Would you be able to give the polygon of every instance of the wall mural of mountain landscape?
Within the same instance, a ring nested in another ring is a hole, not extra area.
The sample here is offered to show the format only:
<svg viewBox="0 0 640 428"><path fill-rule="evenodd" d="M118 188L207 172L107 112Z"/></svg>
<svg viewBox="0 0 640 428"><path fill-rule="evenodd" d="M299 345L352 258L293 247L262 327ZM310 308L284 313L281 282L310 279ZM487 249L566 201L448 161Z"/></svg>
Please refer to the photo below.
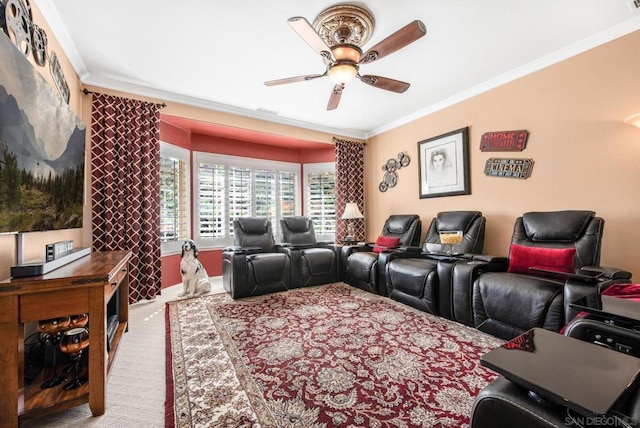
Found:
<svg viewBox="0 0 640 428"><path fill-rule="evenodd" d="M85 125L4 33L0 32L0 123L0 233L39 231L82 227L85 145Z"/></svg>

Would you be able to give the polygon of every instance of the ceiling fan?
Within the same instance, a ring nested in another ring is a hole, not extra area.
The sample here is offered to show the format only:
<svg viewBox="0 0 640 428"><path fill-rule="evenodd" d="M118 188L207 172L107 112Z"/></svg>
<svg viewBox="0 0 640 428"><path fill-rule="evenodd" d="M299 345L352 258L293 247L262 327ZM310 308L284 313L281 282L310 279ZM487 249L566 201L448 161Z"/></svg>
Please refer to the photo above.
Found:
<svg viewBox="0 0 640 428"><path fill-rule="evenodd" d="M358 66L376 61L393 53L422 37L426 34L426 26L419 20L414 21L395 32L363 53L361 47L370 39L374 24L373 18L368 11L360 7L349 5L338 5L329 8L319 14L313 26L303 17L291 17L287 22L305 42L320 55L326 66L324 73L292 77L263 82L268 86L272 86L311 80L327 76L334 84L326 110L333 110L337 108L345 85L356 78L371 86L403 94L411 84L389 78L375 75L360 75Z"/></svg>

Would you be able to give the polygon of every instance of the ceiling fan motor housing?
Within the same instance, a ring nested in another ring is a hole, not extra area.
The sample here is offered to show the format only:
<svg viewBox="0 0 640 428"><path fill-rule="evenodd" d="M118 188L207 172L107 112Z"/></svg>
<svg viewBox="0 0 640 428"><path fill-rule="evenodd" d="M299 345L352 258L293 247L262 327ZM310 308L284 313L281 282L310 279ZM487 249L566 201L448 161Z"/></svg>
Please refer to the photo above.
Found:
<svg viewBox="0 0 640 428"><path fill-rule="evenodd" d="M370 12L363 8L352 5L336 5L325 10L318 15L314 21L313 26L316 31L329 47L346 44L361 47L371 38L374 28L374 19Z"/></svg>

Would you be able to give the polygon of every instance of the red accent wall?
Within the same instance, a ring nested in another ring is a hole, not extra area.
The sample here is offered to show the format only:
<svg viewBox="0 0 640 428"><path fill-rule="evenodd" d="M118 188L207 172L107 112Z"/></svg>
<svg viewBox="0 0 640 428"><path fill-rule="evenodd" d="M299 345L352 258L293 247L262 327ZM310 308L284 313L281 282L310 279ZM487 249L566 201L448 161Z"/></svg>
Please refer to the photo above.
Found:
<svg viewBox="0 0 640 428"><path fill-rule="evenodd" d="M193 134L191 137L191 150L195 151L212 153L277 161L297 163L310 163L333 162L335 159L335 148L332 146L326 149L294 149L254 143L204 135L200 134Z"/></svg>
<svg viewBox="0 0 640 428"><path fill-rule="evenodd" d="M199 134L193 134L189 131L161 121L160 126L160 136L161 140L192 151L204 152L261 159L297 163L318 163L335 161L335 148L331 146L325 149L304 149L280 147ZM162 257L161 264L161 287L164 288L181 283L180 266L181 257L179 253ZM222 250L216 249L199 251L199 259L207 271L209 276L222 276Z"/></svg>
<svg viewBox="0 0 640 428"><path fill-rule="evenodd" d="M161 140L186 149L191 149L191 132L187 130L183 129L167 123L161 120L160 125L160 138Z"/></svg>
<svg viewBox="0 0 640 428"><path fill-rule="evenodd" d="M175 254L161 257L161 288L164 288L181 283L180 266L181 258L181 254Z"/></svg>

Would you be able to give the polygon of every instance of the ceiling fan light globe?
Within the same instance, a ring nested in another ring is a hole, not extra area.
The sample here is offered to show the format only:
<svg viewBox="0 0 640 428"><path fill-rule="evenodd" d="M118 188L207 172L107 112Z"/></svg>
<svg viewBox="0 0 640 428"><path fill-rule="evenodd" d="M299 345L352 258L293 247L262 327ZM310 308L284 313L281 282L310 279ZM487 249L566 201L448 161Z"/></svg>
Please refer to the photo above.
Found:
<svg viewBox="0 0 640 428"><path fill-rule="evenodd" d="M354 63L359 63L362 53L361 49L354 45L348 44L339 44L341 45L336 45L331 48L334 58L338 61L350 61Z"/></svg>
<svg viewBox="0 0 640 428"><path fill-rule="evenodd" d="M335 84L344 85L354 80L358 72L358 67L351 63L337 63L329 68L327 72L330 80Z"/></svg>

